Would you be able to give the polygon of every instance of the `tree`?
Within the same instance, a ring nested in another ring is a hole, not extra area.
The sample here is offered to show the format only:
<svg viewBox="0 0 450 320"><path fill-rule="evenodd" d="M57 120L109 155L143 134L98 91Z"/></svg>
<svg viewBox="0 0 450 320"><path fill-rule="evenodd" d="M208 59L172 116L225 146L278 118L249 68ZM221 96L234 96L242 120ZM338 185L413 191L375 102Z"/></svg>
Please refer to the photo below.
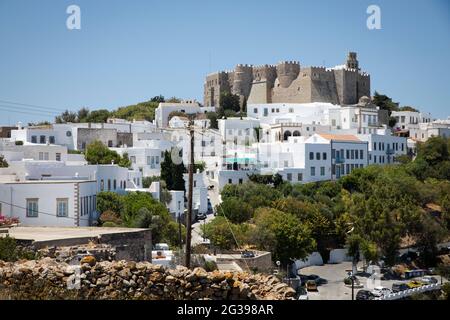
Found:
<svg viewBox="0 0 450 320"><path fill-rule="evenodd" d="M389 116L392 112L393 111L397 111L399 106L399 103L393 102L391 98L385 95L381 94L379 94L376 90L375 92L372 101L375 105L379 106L382 110L386 110L389 112Z"/></svg>
<svg viewBox="0 0 450 320"><path fill-rule="evenodd" d="M77 114L68 110L66 110L60 115L55 117L55 122L58 123L76 123L77 121Z"/></svg>
<svg viewBox="0 0 450 320"><path fill-rule="evenodd" d="M210 121L210 128L214 129L218 129L218 114L215 112L207 112L206 115L207 119L211 120Z"/></svg>
<svg viewBox="0 0 450 320"><path fill-rule="evenodd" d="M165 102L164 96L160 95L158 96L156 96L150 99L152 100L149 101L154 102L159 102L157 103Z"/></svg>
<svg viewBox="0 0 450 320"><path fill-rule="evenodd" d="M219 104L221 108L225 111L226 110L231 110L235 112L237 112L241 111L240 100L239 96L228 92L222 92L220 96L220 100Z"/></svg>
<svg viewBox="0 0 450 320"><path fill-rule="evenodd" d="M7 161L6 161L2 155L0 155L0 168L7 168L9 165Z"/></svg>
<svg viewBox="0 0 450 320"><path fill-rule="evenodd" d="M100 123L106 123L107 120L111 115L109 111L105 109L101 109L99 110L95 110L91 111L85 119L85 122Z"/></svg>
<svg viewBox="0 0 450 320"><path fill-rule="evenodd" d="M96 140L87 145L85 157L89 164L110 164L113 162L118 165L124 167L129 167L131 164L126 153L123 158L116 152L111 150L100 141Z"/></svg>
<svg viewBox="0 0 450 320"><path fill-rule="evenodd" d="M185 191L185 186L184 173L187 171L183 163L177 164L173 163L171 156L171 152L165 150L164 155L164 159L161 163L161 179L165 181L167 186L168 190L178 190Z"/></svg>
<svg viewBox="0 0 450 320"><path fill-rule="evenodd" d="M253 235L259 248L273 252L273 261L279 260L285 266L290 265L293 259L305 259L316 247L316 243L312 236L311 231L307 225L300 223L294 215L270 208L259 208L255 214L255 219L256 229Z"/></svg>
<svg viewBox="0 0 450 320"><path fill-rule="evenodd" d="M233 197L226 199L218 206L216 210L219 216L224 216L232 222L235 223L240 223L247 222L252 216L253 211L251 206L249 204L242 202L240 199Z"/></svg>
<svg viewBox="0 0 450 320"><path fill-rule="evenodd" d="M90 113L89 109L83 107L79 111L78 109L77 117L77 121L81 123L86 122L87 122L86 120L88 117Z"/></svg>
<svg viewBox="0 0 450 320"><path fill-rule="evenodd" d="M123 199L121 196L114 192L106 191L104 191L97 194L97 211L101 214L107 211L114 212L112 213L116 214L118 218L122 212L124 206Z"/></svg>

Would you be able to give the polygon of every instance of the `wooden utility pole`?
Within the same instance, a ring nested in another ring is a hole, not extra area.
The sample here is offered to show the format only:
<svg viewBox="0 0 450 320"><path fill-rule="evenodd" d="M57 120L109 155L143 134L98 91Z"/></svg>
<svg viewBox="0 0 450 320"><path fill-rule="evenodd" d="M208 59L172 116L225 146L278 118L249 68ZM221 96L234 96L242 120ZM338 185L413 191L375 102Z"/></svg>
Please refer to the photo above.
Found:
<svg viewBox="0 0 450 320"><path fill-rule="evenodd" d="M185 262L185 266L190 269L191 255L191 226L192 220L193 198L193 183L194 161L194 136L193 121L191 121L189 126L190 136L190 153L189 172L188 177L189 175L188 188L188 210L186 218L186 243Z"/></svg>

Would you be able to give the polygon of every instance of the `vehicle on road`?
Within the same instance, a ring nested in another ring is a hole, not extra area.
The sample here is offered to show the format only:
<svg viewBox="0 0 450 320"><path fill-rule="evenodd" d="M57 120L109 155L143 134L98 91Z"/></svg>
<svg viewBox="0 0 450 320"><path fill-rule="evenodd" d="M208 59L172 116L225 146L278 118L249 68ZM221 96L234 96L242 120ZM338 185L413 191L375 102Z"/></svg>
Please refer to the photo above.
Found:
<svg viewBox="0 0 450 320"><path fill-rule="evenodd" d="M356 300L371 300L375 298L375 296L368 290L361 289L363 290L359 290L356 295Z"/></svg>
<svg viewBox="0 0 450 320"><path fill-rule="evenodd" d="M420 279L419 281L424 283L425 284L434 284L438 283L438 279L434 278L436 277L429 276L425 276L421 278Z"/></svg>
<svg viewBox="0 0 450 320"><path fill-rule="evenodd" d="M214 189L214 185L209 185L208 188L208 190L213 190Z"/></svg>
<svg viewBox="0 0 450 320"><path fill-rule="evenodd" d="M306 300L310 299L308 298L307 289L306 291L305 287L299 287L297 290L297 294L298 300Z"/></svg>
<svg viewBox="0 0 450 320"><path fill-rule="evenodd" d="M320 277L320 276L313 274L308 276L307 275L307 280L311 280L315 281L316 285L318 286L322 284L326 284L327 282L327 280Z"/></svg>
<svg viewBox="0 0 450 320"><path fill-rule="evenodd" d="M246 250L241 253L241 258L253 258L255 257L255 253L252 251L248 251Z"/></svg>
<svg viewBox="0 0 450 320"><path fill-rule="evenodd" d="M196 217L197 217L197 220L205 220L207 217L208 216L204 213L198 213Z"/></svg>
<svg viewBox="0 0 450 320"><path fill-rule="evenodd" d="M305 286L307 291L309 292L310 291L318 291L317 285L315 281L313 280L309 280L307 281Z"/></svg>
<svg viewBox="0 0 450 320"><path fill-rule="evenodd" d="M394 292L398 292L410 289L406 283L395 283L393 284L392 285L392 291Z"/></svg>
<svg viewBox="0 0 450 320"><path fill-rule="evenodd" d="M424 285L424 283L420 281L416 280L415 280L408 282L407 285L409 288L409 289L418 288Z"/></svg>
<svg viewBox="0 0 450 320"><path fill-rule="evenodd" d="M391 289L380 286L378 286L373 289L371 293L376 297L381 297L392 293L392 291Z"/></svg>

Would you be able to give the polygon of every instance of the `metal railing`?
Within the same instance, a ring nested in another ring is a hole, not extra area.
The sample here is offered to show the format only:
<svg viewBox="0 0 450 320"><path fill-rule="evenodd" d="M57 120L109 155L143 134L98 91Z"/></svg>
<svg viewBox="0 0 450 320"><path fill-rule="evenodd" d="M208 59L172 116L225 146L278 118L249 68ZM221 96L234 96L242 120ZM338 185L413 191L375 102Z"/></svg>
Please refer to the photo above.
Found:
<svg viewBox="0 0 450 320"><path fill-rule="evenodd" d="M431 285L426 285L416 288L406 290L382 296L382 297L375 298L374 300L395 300L404 298L410 296L414 294L437 290L441 289L441 284L429 284Z"/></svg>

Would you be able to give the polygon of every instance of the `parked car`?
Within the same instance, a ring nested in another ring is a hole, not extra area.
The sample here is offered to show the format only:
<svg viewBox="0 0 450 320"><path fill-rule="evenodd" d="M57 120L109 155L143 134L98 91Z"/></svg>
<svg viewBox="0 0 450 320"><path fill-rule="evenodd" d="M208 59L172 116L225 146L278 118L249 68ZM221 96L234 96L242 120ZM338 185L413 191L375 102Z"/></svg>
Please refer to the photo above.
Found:
<svg viewBox="0 0 450 320"><path fill-rule="evenodd" d="M313 280L309 280L307 281L305 286L307 291L309 292L310 291L318 291L317 285L315 281Z"/></svg>
<svg viewBox="0 0 450 320"><path fill-rule="evenodd" d="M252 251L248 251L246 250L242 252L241 255L242 258L253 258L255 257L255 253Z"/></svg>
<svg viewBox="0 0 450 320"><path fill-rule="evenodd" d="M169 249L169 245L166 243L156 243L154 247L154 250L161 251L168 251Z"/></svg>
<svg viewBox="0 0 450 320"><path fill-rule="evenodd" d="M424 283L425 284L434 284L438 283L438 279L437 279L434 277L429 276L426 276L422 277L419 281Z"/></svg>
<svg viewBox="0 0 450 320"><path fill-rule="evenodd" d="M418 288L424 285L424 283L420 281L416 280L415 280L408 282L407 285L409 288L409 289Z"/></svg>
<svg viewBox="0 0 450 320"><path fill-rule="evenodd" d="M305 287L299 287L297 290L298 301L299 300L306 300L310 299L308 298L307 289L306 291Z"/></svg>
<svg viewBox="0 0 450 320"><path fill-rule="evenodd" d="M214 185L209 185L208 188L208 190L213 190L214 189Z"/></svg>
<svg viewBox="0 0 450 320"><path fill-rule="evenodd" d="M378 286L373 289L371 293L376 297L381 297L392 293L392 291L391 289L380 286Z"/></svg>
<svg viewBox="0 0 450 320"><path fill-rule="evenodd" d="M198 213L197 216L197 220L205 220L207 217L208 216L204 213Z"/></svg>
<svg viewBox="0 0 450 320"><path fill-rule="evenodd" d="M392 291L394 292L398 292L410 289L406 283L394 283L392 286Z"/></svg>
<svg viewBox="0 0 450 320"><path fill-rule="evenodd" d="M363 290L359 290L356 295L356 300L370 300L374 299L374 295L368 290L361 289Z"/></svg>
<svg viewBox="0 0 450 320"><path fill-rule="evenodd" d="M320 277L320 276L312 274L312 275L307 276L308 281L309 280L311 280L315 281L316 285L318 285L319 287L319 285L327 283L327 280Z"/></svg>

